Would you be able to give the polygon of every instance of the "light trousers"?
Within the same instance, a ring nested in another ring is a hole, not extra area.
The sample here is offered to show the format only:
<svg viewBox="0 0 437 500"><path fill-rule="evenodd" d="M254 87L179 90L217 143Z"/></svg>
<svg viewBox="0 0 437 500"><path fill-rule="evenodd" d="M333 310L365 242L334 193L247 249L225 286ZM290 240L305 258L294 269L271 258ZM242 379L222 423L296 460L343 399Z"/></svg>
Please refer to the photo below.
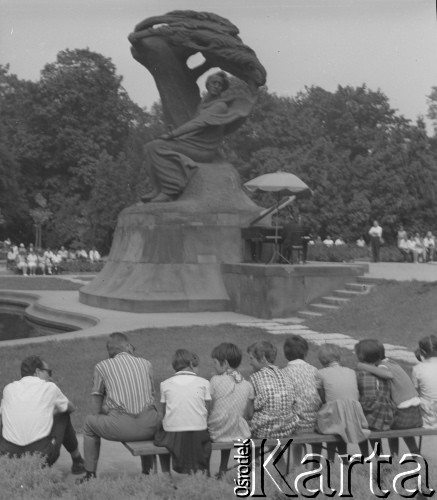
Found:
<svg viewBox="0 0 437 500"><path fill-rule="evenodd" d="M150 406L137 415L126 414L117 410L110 410L108 414L87 415L84 428L84 458L86 471L91 472L96 472L100 451L101 438L111 441L130 441L153 440L155 433L159 427L160 420L155 406ZM142 457L142 468L144 473L148 473L153 465L153 457Z"/></svg>

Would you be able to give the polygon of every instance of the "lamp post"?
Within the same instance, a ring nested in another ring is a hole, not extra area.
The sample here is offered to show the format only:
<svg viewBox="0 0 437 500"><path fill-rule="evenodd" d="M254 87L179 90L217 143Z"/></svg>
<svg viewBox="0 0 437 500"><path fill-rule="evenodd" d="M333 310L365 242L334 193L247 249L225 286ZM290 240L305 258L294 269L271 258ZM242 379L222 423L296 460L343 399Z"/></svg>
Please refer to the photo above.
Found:
<svg viewBox="0 0 437 500"><path fill-rule="evenodd" d="M40 208L32 209L29 212L34 222L35 232L35 248L42 248L42 228L43 224L49 220L52 214L50 210L44 208Z"/></svg>
<svg viewBox="0 0 437 500"><path fill-rule="evenodd" d="M43 224L49 220L52 214L52 213L47 207L47 201L41 193L37 193L35 196L35 200L38 205L38 207L29 211L29 213L32 218L34 222L35 232L35 248L42 248L42 228Z"/></svg>

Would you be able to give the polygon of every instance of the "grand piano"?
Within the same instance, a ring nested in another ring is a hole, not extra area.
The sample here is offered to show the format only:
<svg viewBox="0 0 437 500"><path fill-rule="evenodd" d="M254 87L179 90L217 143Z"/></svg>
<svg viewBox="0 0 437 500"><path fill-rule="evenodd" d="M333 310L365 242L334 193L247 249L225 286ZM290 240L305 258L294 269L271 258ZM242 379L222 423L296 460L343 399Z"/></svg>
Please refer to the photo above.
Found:
<svg viewBox="0 0 437 500"><path fill-rule="evenodd" d="M293 195L286 197L274 205L262 211L257 218L253 220L249 226L241 229L241 235L245 243L244 262L262 262L266 263L276 261L280 255L280 247L282 240L282 226L261 225L260 221L265 218L279 213L279 211L287 206L297 198ZM269 244L270 249L265 248L265 244Z"/></svg>
<svg viewBox="0 0 437 500"><path fill-rule="evenodd" d="M251 226L241 229L241 235L245 243L244 262L262 262L266 263L270 261L275 248L275 244L280 245L282 238L282 227L264 226L258 225L260 226ZM264 244L269 244L269 250L265 248Z"/></svg>
<svg viewBox="0 0 437 500"><path fill-rule="evenodd" d="M293 252L298 251L298 262L302 261L306 262L307 245L310 238L309 233L306 228L290 228L289 222L283 226L260 225L260 221L268 216L278 214L280 210L288 206L295 200L296 196L292 195L280 201L275 205L262 211L257 218L253 220L249 226L241 229L241 238L245 241L244 262L283 263L293 264ZM282 243L283 229L288 243L288 245L291 241L291 247L288 247L288 252L285 257L282 252ZM294 235L289 235L291 230ZM268 248L265 244L269 244Z"/></svg>

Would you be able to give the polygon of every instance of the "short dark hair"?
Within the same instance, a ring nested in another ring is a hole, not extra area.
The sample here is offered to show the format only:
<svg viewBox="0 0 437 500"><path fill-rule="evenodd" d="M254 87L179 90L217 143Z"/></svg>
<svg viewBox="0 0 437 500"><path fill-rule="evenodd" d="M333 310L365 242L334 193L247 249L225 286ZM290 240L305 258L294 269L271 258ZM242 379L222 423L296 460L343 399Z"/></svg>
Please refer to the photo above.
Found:
<svg viewBox="0 0 437 500"><path fill-rule="evenodd" d="M211 358L217 359L222 366L226 360L231 368L236 368L240 365L242 358L242 352L239 347L232 343L221 343L212 350L211 354Z"/></svg>
<svg viewBox="0 0 437 500"><path fill-rule="evenodd" d="M437 356L437 337L434 335L430 335L420 339L418 343L419 345L420 352L423 356L426 359Z"/></svg>
<svg viewBox="0 0 437 500"><path fill-rule="evenodd" d="M376 342L378 346L380 355L380 360L386 359L385 348L382 342L377 339L376 338Z"/></svg>
<svg viewBox="0 0 437 500"><path fill-rule="evenodd" d="M290 335L285 340L283 348L285 357L288 361L292 361L298 359L305 359L309 349L308 342L302 336L298 335Z"/></svg>
<svg viewBox="0 0 437 500"><path fill-rule="evenodd" d="M252 344L247 348L247 352L255 357L260 362L264 356L269 363L274 363L276 359L277 353L277 348L269 341L259 341Z"/></svg>
<svg viewBox="0 0 437 500"><path fill-rule="evenodd" d="M199 362L198 356L194 353L185 349L178 349L173 356L172 361L172 367L176 372L187 368L194 367L198 366Z"/></svg>
<svg viewBox="0 0 437 500"><path fill-rule="evenodd" d="M110 357L114 357L117 354L121 352L127 352L127 347L129 343L128 337L123 333L119 332L112 332L109 336L107 343L107 349Z"/></svg>
<svg viewBox="0 0 437 500"><path fill-rule="evenodd" d="M34 376L36 370L40 368L40 370L44 368L44 362L39 356L35 355L31 355L24 359L21 364L21 377L30 376Z"/></svg>
<svg viewBox="0 0 437 500"><path fill-rule="evenodd" d="M375 339L365 339L358 342L354 347L355 352L359 361L367 363L375 363L384 359L385 355L385 350L381 342Z"/></svg>
<svg viewBox="0 0 437 500"><path fill-rule="evenodd" d="M340 361L341 355L339 347L335 344L325 343L320 346L318 353L318 357L320 362L323 366L327 366L332 362L336 362Z"/></svg>

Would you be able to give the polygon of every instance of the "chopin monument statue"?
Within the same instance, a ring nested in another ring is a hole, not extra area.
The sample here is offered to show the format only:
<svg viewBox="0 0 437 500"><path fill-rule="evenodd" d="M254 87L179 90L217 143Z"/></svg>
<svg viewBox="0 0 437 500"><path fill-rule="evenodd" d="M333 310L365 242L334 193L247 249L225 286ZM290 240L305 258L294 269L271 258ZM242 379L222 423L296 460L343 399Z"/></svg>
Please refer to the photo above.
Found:
<svg viewBox="0 0 437 500"><path fill-rule="evenodd" d="M135 312L229 310L230 301L223 282L221 263L241 263L243 252L240 230L262 211L241 191L239 175L221 156L219 150L223 138L244 123L255 101L257 88L265 83L266 73L255 54L239 37L239 29L227 20L212 13L189 11L174 11L167 14L146 19L137 25L129 37L133 57L151 73L156 82L169 132L144 145L144 161L148 169L150 190L141 197L142 202L124 209L119 217L108 262L95 280L80 291L80 301L93 306ZM214 68L206 80L206 95L201 99L198 78ZM196 67L190 68L186 61L196 54L201 54L204 60Z"/></svg>

